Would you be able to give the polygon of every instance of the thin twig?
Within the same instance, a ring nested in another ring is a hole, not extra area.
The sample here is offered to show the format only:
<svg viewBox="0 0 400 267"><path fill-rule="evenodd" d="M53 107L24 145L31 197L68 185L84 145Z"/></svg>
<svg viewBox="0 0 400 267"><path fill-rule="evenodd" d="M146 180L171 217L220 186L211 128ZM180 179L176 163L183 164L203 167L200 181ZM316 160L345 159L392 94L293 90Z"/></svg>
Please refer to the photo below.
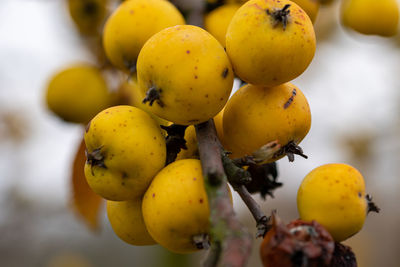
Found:
<svg viewBox="0 0 400 267"><path fill-rule="evenodd" d="M221 146L218 140L213 120L210 120L202 124L196 125L196 132L205 184L210 210L210 234L212 242L211 249L208 258L203 265L207 267L221 266L238 267L245 266L250 255L252 244L252 238L248 231L239 222L235 216L226 184L227 178L223 166L221 158Z"/></svg>
<svg viewBox="0 0 400 267"><path fill-rule="evenodd" d="M237 191L241 198L248 208L253 216L256 222L257 226L257 232L256 237L264 237L270 227L269 222L269 217L266 216L262 211L260 207L257 202L253 199L251 195L243 184L242 186L235 187L233 188Z"/></svg>

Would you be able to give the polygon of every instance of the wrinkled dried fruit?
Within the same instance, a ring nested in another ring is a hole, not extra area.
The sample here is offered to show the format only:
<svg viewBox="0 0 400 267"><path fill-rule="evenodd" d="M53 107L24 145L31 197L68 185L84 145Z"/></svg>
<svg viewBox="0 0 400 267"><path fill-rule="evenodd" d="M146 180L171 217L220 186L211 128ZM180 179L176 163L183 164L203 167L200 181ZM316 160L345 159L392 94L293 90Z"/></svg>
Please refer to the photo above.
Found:
<svg viewBox="0 0 400 267"><path fill-rule="evenodd" d="M314 267L330 266L330 264L334 250L334 242L331 236L321 225L316 222L306 222L299 220L295 220L286 226L274 213L272 216L272 227L266 235L260 249L263 266L268 267L286 267L303 266Z"/></svg>

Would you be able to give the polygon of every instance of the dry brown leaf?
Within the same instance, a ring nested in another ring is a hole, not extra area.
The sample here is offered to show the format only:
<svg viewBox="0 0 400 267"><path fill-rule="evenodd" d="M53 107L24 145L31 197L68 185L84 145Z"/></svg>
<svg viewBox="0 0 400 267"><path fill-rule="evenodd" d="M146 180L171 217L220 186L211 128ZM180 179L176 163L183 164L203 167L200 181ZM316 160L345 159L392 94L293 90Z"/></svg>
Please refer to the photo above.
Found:
<svg viewBox="0 0 400 267"><path fill-rule="evenodd" d="M101 197L94 193L87 183L84 172L84 167L86 159L85 152L85 145L84 141L82 141L76 154L73 164L72 177L71 175L72 185L72 207L80 216L86 223L90 229L94 231L98 230L99 226L99 214L103 201Z"/></svg>

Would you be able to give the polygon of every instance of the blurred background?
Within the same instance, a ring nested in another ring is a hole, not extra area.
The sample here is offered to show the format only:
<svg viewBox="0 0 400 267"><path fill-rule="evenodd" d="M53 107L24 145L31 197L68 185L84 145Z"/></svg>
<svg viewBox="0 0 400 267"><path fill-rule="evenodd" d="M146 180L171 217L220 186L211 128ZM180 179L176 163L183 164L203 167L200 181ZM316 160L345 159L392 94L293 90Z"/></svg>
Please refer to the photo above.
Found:
<svg viewBox="0 0 400 267"><path fill-rule="evenodd" d="M83 134L83 126L62 121L47 110L45 102L45 91L49 78L57 71L72 63L97 61L77 32L67 10L65 0L1 0L0 5L0 266L20 266L199 266L204 255L200 252L190 256L176 256L158 246L144 247L131 246L118 239L111 229L103 206L100 217L101 225L97 231L91 231L81 219L71 210L71 166ZM296 199L297 188L305 175L319 165L338 162L347 163L359 169L366 179L367 192L373 195L374 201L381 209L381 213L369 215L362 231L345 242L353 248L360 266L399 266L400 258L400 226L399 192L400 151L400 37L386 38L361 35L342 28L338 19L338 1L321 8L315 23L318 42L315 58L305 73L294 81L308 98L313 118L311 131L302 143L302 147L310 159L297 158L293 164L285 158L279 161L279 181L284 183L283 187L276 190L274 199L269 198L265 201L256 196L264 211L269 214L274 208L286 223L297 218ZM249 212L234 192L234 207L241 221L255 234L255 224ZM257 239L254 244L253 255L248 266L261 266L258 248L261 240Z"/></svg>

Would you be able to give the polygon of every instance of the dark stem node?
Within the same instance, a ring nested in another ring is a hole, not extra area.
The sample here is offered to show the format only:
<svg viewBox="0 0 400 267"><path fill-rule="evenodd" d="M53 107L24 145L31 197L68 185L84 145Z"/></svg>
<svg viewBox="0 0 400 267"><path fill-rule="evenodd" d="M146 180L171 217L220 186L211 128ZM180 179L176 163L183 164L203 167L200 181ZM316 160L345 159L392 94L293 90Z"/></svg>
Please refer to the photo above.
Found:
<svg viewBox="0 0 400 267"><path fill-rule="evenodd" d="M164 107L164 104L161 99L161 94L162 90L161 89L157 89L155 86L151 86L146 93L146 97L144 98L142 102L144 103L149 102L149 105L152 106L155 101L159 104L160 107Z"/></svg>
<svg viewBox="0 0 400 267"><path fill-rule="evenodd" d="M277 27L281 22L283 30L285 30L288 23L289 15L290 11L289 9L291 5L290 4L286 4L282 9L278 9L271 12L268 8L266 11L266 13L272 17L273 21L273 27Z"/></svg>
<svg viewBox="0 0 400 267"><path fill-rule="evenodd" d="M223 166L229 182L233 186L239 186L244 184L248 184L252 179L249 172L241 168L236 165L234 160L230 159L227 154L227 153L223 152L221 153Z"/></svg>

